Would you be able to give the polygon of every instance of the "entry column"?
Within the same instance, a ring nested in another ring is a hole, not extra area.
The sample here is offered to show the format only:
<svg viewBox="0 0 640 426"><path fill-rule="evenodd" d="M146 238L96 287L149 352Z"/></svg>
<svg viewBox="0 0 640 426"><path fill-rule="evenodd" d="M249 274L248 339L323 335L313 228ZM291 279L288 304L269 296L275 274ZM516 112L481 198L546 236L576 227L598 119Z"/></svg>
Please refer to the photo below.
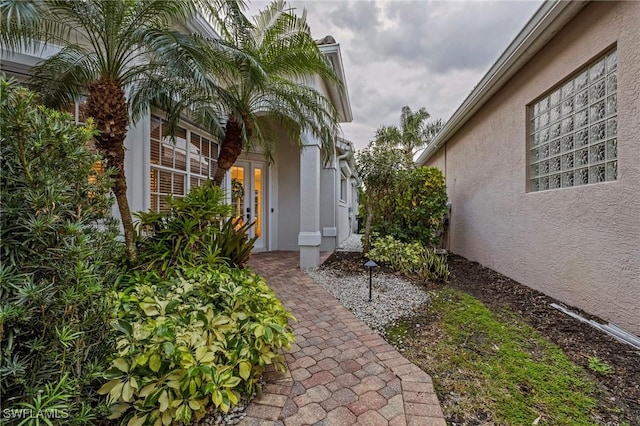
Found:
<svg viewBox="0 0 640 426"><path fill-rule="evenodd" d="M301 135L303 144L300 154L300 230L298 240L300 251L300 268L303 269L319 266L321 237L320 228L320 183L321 157L319 141L306 133Z"/></svg>

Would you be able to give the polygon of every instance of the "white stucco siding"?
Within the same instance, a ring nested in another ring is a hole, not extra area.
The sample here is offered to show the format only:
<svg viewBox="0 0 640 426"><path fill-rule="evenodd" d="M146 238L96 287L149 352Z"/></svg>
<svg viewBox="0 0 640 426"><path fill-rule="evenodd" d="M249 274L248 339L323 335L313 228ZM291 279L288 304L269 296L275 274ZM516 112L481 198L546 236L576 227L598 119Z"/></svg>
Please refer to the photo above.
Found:
<svg viewBox="0 0 640 426"><path fill-rule="evenodd" d="M350 234L349 209L348 205L345 203L339 201L337 211L338 233L338 244L344 241Z"/></svg>
<svg viewBox="0 0 640 426"><path fill-rule="evenodd" d="M561 31L428 161L428 165L435 165L445 170L449 195L452 205L451 228L451 251L478 262L562 301L613 322L640 335L640 31L640 4L635 2L589 4ZM618 181L541 192L527 192L527 106L602 53L617 45L618 60Z"/></svg>
<svg viewBox="0 0 640 426"><path fill-rule="evenodd" d="M322 233L322 239L320 251L334 251L336 247L336 204L337 200L336 189L336 170L333 166L329 168L322 168L320 174L320 229Z"/></svg>
<svg viewBox="0 0 640 426"><path fill-rule="evenodd" d="M127 197L129 201L129 206L132 212L147 211L150 206L150 190L149 186L150 166L149 146L150 136L150 116L146 115L129 128L125 142L125 172L127 180ZM114 208L114 214L118 209Z"/></svg>
<svg viewBox="0 0 640 426"><path fill-rule="evenodd" d="M278 250L299 250L298 241L298 237L300 230L300 148L286 141L278 145L277 153L274 166L278 168L278 174L277 179L278 191L277 210L275 213L278 223Z"/></svg>

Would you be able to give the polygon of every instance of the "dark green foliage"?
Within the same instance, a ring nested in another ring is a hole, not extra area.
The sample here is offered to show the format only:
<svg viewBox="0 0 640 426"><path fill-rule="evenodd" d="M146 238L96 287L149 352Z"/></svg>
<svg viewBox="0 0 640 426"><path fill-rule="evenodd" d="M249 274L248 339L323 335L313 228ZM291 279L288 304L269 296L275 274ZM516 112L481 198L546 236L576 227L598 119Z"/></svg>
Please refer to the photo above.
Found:
<svg viewBox="0 0 640 426"><path fill-rule="evenodd" d="M111 417L120 419L123 424L159 424L160 419L166 424L189 424L192 418L201 418L211 404L225 412L237 404L242 395L250 395L259 385L261 375L268 364L284 371L281 348L288 349L294 338L287 321L291 316L262 278L247 269L241 270L223 265L202 265L198 267L176 267L174 276L163 278L155 271L132 274L128 278L127 287L118 292L116 302L118 337L117 344L118 352L113 362L112 379L98 391L105 395L111 411Z"/></svg>
<svg viewBox="0 0 640 426"><path fill-rule="evenodd" d="M117 260L122 253L121 243L116 240L119 228L110 216L112 202L107 196L111 182L108 174L95 172L94 165L99 158L84 147L95 135L91 124L83 128L75 125L70 115L39 106L34 94L0 77L0 134L1 208L0 235L2 242L2 262L0 266L0 283L1 393L3 397L3 409L29 408L63 416L65 425L87 423L97 415L91 407L92 394L107 365L105 357L113 350L109 324L110 310L106 295L117 280L119 272Z"/></svg>
<svg viewBox="0 0 640 426"><path fill-rule="evenodd" d="M379 194L376 201L378 214L374 216L372 224L373 231L381 235L390 235L404 242L418 242L431 247L436 246L439 241L438 233L442 218L446 211L447 196L444 177L441 171L434 167L420 167L397 170L390 185L385 192Z"/></svg>
<svg viewBox="0 0 640 426"><path fill-rule="evenodd" d="M371 233L374 220L381 217L380 207L378 200L384 197L388 197L396 177L403 166L403 155L400 149L384 141L374 139L367 148L358 152L356 159L356 166L358 175L362 180L365 190L360 196L362 210L361 215L366 216L363 243L365 252L369 251L371 243Z"/></svg>
<svg viewBox="0 0 640 426"><path fill-rule="evenodd" d="M436 249L424 247L420 242L404 243L395 239L392 236L388 235L384 237L373 239L372 244L372 249L367 253L370 259L404 273L416 275L423 283L428 280L435 281L447 281L449 276L449 270L446 256L437 254Z"/></svg>
<svg viewBox="0 0 640 426"><path fill-rule="evenodd" d="M140 232L138 244L139 258L136 269L157 270L166 275L176 266L196 266L200 264L215 264L223 261L232 266L242 267L248 258L256 238L249 239L248 232L252 224L238 224L236 219L228 217L233 213L231 206L224 204L224 191L219 187L208 184L191 190L184 199L169 199L170 211L158 213L153 212L137 213L140 220Z"/></svg>
<svg viewBox="0 0 640 426"><path fill-rule="evenodd" d="M219 248L221 257L227 260L230 265L235 265L242 269L244 264L248 261L253 246L258 237L256 236L250 239L248 234L249 230L254 224L253 222L241 224L234 218L229 218L223 224L219 232L214 235L215 246Z"/></svg>

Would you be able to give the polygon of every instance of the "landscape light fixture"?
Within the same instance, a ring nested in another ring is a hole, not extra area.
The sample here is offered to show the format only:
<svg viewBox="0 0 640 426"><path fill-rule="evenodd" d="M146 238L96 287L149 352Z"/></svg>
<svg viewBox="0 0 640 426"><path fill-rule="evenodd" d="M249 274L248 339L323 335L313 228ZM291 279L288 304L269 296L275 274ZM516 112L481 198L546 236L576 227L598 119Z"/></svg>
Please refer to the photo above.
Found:
<svg viewBox="0 0 640 426"><path fill-rule="evenodd" d="M373 268L377 267L378 266L374 261L370 260L366 262L364 266L368 268L369 270L369 302L373 301L372 300L372 274Z"/></svg>

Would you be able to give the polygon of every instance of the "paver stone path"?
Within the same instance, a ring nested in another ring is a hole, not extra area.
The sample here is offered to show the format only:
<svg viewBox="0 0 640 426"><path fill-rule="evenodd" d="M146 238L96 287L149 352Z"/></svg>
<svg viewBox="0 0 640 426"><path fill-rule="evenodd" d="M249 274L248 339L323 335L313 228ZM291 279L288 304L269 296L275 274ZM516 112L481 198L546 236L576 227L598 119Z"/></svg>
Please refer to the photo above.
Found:
<svg viewBox="0 0 640 426"><path fill-rule="evenodd" d="M383 339L349 311L336 299L298 268L298 252L271 252L251 255L250 266L266 278L270 286L298 321L292 323L296 341L285 355L288 373L266 372L262 398L253 400L246 410L247 416L240 422L241 426L266 425L365 425L369 426L386 425L446 426L442 411L429 376L405 358Z"/></svg>

